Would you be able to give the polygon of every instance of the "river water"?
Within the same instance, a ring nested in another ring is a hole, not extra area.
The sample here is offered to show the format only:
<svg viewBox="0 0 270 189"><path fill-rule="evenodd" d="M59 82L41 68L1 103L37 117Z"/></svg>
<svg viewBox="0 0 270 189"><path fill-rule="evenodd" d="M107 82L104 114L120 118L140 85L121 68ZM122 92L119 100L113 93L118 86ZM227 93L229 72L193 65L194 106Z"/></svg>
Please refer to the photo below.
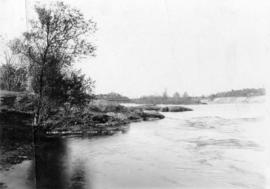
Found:
<svg viewBox="0 0 270 189"><path fill-rule="evenodd" d="M168 189L172 188L203 189L267 189L267 170L268 160L267 156L268 132L267 125L264 117L265 111L263 104L213 104L211 105L197 105L189 106L195 111L179 113L165 113L166 118L162 120L136 123L131 124L129 130L124 133L119 133L112 136L85 138L68 137L60 139L43 140L36 145L35 161L28 160L14 166L10 170L0 173L2 188L19 189L33 188L44 189L66 189L70 188L83 189L122 189L137 188L148 189L155 188Z"/></svg>

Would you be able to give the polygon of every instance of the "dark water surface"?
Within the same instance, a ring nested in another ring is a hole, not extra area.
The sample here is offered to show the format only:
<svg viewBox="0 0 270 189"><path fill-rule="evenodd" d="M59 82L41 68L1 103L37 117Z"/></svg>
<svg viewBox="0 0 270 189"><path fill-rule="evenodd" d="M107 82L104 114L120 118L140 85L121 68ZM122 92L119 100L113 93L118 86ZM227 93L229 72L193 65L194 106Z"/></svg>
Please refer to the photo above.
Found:
<svg viewBox="0 0 270 189"><path fill-rule="evenodd" d="M19 189L33 188L44 189L93 189L150 188L179 188L206 189L210 188L219 189L241 189L245 188L258 189L267 188L266 169L267 158L266 153L267 143L266 126L264 116L264 106L260 104L225 104L221 105L204 105L191 106L194 110L193 112L177 113L167 113L164 120L137 123L131 124L128 132L116 134L112 136L87 138L75 137L40 139L36 139L34 147L35 155L35 160L25 160L6 169L2 168L0 172L0 188Z"/></svg>

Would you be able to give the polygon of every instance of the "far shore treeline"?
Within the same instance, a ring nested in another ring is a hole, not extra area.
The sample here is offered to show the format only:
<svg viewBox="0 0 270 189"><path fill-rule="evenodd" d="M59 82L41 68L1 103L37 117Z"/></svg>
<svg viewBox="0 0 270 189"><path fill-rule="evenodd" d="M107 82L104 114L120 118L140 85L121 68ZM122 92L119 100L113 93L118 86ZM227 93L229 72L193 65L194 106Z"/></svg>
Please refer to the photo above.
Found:
<svg viewBox="0 0 270 189"><path fill-rule="evenodd" d="M177 92L170 96L165 92L161 95L154 95L144 96L137 98L129 98L120 94L116 93L112 93L96 95L96 98L111 101L113 101L121 103L127 103L148 104L199 104L203 103L203 101L207 99L212 100L216 98L231 97L246 97L261 96L265 95L265 89L263 88L244 88L246 89L241 89L222 92L217 92L219 93L212 94L205 96L189 96L187 92L185 92L182 96Z"/></svg>

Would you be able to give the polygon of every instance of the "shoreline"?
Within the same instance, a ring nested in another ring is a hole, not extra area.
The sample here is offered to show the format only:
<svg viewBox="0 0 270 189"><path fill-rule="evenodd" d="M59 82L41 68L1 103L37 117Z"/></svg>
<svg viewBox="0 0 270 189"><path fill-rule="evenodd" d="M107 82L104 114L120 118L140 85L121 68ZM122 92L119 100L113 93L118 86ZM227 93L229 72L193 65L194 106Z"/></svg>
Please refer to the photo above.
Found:
<svg viewBox="0 0 270 189"><path fill-rule="evenodd" d="M80 137L109 136L119 132L123 133L127 132L131 123L158 120L166 118L161 112L176 112L191 111L191 109L179 106L178 109L167 107L149 106L127 107L117 104L92 104L85 110L65 112L59 108L57 113L44 122L43 125L37 126L33 126L33 113L16 110L13 108L4 108L0 109L0 131L1 141L0 150L1 154L0 161L0 170L7 171L13 165L20 163L25 160L29 160L33 159L35 144L37 141L45 139L52 140L59 137L73 136Z"/></svg>

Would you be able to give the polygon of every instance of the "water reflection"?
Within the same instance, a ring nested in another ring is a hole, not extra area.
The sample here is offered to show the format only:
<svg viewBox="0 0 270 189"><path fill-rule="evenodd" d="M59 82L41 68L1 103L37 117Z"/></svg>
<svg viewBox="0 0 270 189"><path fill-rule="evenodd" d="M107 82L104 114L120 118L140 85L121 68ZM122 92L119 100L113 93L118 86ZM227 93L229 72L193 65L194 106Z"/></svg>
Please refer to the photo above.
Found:
<svg viewBox="0 0 270 189"><path fill-rule="evenodd" d="M0 188L40 189L92 189L91 176L91 169L85 165L91 161L91 157L87 157L87 159L74 158L73 154L70 153L69 142L70 138L52 137L47 137L35 135L34 138L31 127L20 124L11 125L10 122L8 127L0 127L1 140L0 141L1 156L0 160ZM84 137L78 137L79 140L89 140L89 135ZM125 127L124 129L118 132L126 133L129 129L129 127ZM97 137L91 137L92 140ZM78 158L82 156L74 156Z"/></svg>
<svg viewBox="0 0 270 189"><path fill-rule="evenodd" d="M70 186L69 188L76 189L80 189L87 188L85 187L87 182L85 177L86 173L85 167L83 163L84 162L79 161L77 164L77 165L74 169L70 179ZM86 187L90 189L92 188L88 187Z"/></svg>
<svg viewBox="0 0 270 189"><path fill-rule="evenodd" d="M85 166L83 161L76 161L75 163L71 163L68 151L66 139L60 138L36 138L34 147L31 142L29 142L5 138L2 135L1 140L1 155L2 157L6 156L8 158L1 158L0 181L0 188L3 189L18 189L16 188L25 189L83 189L85 188L90 189L90 183L85 184L87 179L85 177L86 173ZM19 144L25 148L30 148L32 153L28 154L20 152L20 148ZM27 160L21 159L19 154L23 154L25 159L30 159L32 160ZM26 155L30 155L27 158Z"/></svg>
<svg viewBox="0 0 270 189"><path fill-rule="evenodd" d="M65 179L66 175L65 170L64 160L66 155L66 147L63 141L57 138L53 138L49 139L43 138L44 139L39 139L35 141L35 164L32 165L35 166L36 174L36 187L39 189L47 188L56 189L60 189L67 188L65 184L66 184Z"/></svg>
<svg viewBox="0 0 270 189"><path fill-rule="evenodd" d="M10 116L7 112L2 112L0 118L0 188L11 188L30 189L35 188L35 176L34 171L31 167L32 162L29 160L34 158L33 137L32 127L26 124L22 120L30 120L32 116L18 113L19 114L15 116Z"/></svg>
<svg viewBox="0 0 270 189"><path fill-rule="evenodd" d="M36 141L35 150L36 153L35 156L36 184L36 189L83 189L85 185L86 180L85 175L85 169L84 162L80 161L72 164L69 159L68 152L67 144L66 139L60 138L44 138Z"/></svg>

